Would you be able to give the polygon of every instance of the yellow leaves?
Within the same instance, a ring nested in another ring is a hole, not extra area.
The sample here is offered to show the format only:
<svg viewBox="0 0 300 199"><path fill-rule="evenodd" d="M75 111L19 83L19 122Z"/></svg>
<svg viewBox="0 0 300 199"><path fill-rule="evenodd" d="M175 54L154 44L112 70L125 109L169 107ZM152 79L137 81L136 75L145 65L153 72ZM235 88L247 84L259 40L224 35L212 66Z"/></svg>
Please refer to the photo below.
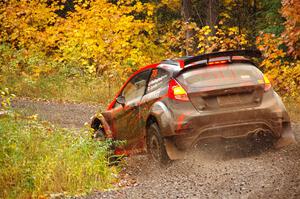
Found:
<svg viewBox="0 0 300 199"><path fill-rule="evenodd" d="M238 31L238 27L232 27L228 28L228 35L231 36L237 34L239 30Z"/></svg>
<svg viewBox="0 0 300 199"><path fill-rule="evenodd" d="M38 78L40 74L42 71L40 68L41 67L35 66L32 71L33 72L32 76L35 78Z"/></svg>
<svg viewBox="0 0 300 199"><path fill-rule="evenodd" d="M86 65L87 70L90 74L94 74L96 72L96 68L95 65Z"/></svg>
<svg viewBox="0 0 300 199"><path fill-rule="evenodd" d="M100 71L117 69L124 75L123 68L113 67L115 65L135 68L153 62L153 57L157 55L156 45L150 39L155 26L152 19L154 8L153 4L127 0L119 1L116 5L103 0L97 0L90 4L90 9L83 9L80 7L65 20L60 25L55 32L62 32L63 37L58 46L64 60L68 62L73 61L79 62L82 68L89 73L95 73ZM141 13L146 14L144 19L135 19L132 13ZM127 61L130 57L131 61Z"/></svg>
<svg viewBox="0 0 300 199"><path fill-rule="evenodd" d="M9 89L7 88L3 88L5 89L0 89L0 95L1 101L0 106L1 104L2 109L7 110L9 110L11 107L11 100L16 97L14 94L10 93Z"/></svg>
<svg viewBox="0 0 300 199"><path fill-rule="evenodd" d="M215 26L213 32L209 26L198 27L195 23L187 23L176 21L172 24L171 32L170 30L163 38L164 43L166 49L171 49L174 51L169 53L174 56L186 55L186 51L194 51L194 54L201 54L219 50L233 50L237 49L246 48L248 44L248 42L246 34L240 34L238 27ZM186 38L187 32L192 32L189 38ZM175 50L178 54L174 53ZM194 50L197 49L197 51Z"/></svg>
<svg viewBox="0 0 300 199"><path fill-rule="evenodd" d="M289 62L283 61L283 58L286 57L286 53L279 47L282 43L282 37L275 37L274 35L261 33L260 36L257 37L256 42L258 49L262 51L264 58L260 66L265 70L272 83L277 91L283 96L295 97L296 98L300 97L299 89L300 81L300 66L299 61Z"/></svg>
<svg viewBox="0 0 300 199"><path fill-rule="evenodd" d="M180 10L181 6L181 0L161 0L161 4L162 4L172 9L173 10Z"/></svg>
<svg viewBox="0 0 300 199"><path fill-rule="evenodd" d="M261 33L261 34L256 40L256 44L258 48L258 49L262 51L264 56L268 58L272 63L280 58L281 58L286 56L285 52L281 49L279 47L282 43L282 39L280 38L276 38L274 35L270 34L265 34Z"/></svg>
<svg viewBox="0 0 300 199"><path fill-rule="evenodd" d="M148 6L146 7L146 11L148 16L153 16L155 8L156 7L152 4L149 3L144 5Z"/></svg>
<svg viewBox="0 0 300 199"><path fill-rule="evenodd" d="M223 0L225 6L228 6L234 2L233 0Z"/></svg>
<svg viewBox="0 0 300 199"><path fill-rule="evenodd" d="M225 17L223 18L227 19L231 18L229 14L226 12L222 12L221 14L220 12L220 17Z"/></svg>
<svg viewBox="0 0 300 199"><path fill-rule="evenodd" d="M213 36L211 30L208 26L204 26L197 32L198 48L199 48L198 53L200 54L206 52L211 52L217 50L223 50L238 49L247 46L248 42L245 34L239 34L239 32L238 27L224 27L220 28L217 26L213 27L215 28L215 33Z"/></svg>
<svg viewBox="0 0 300 199"><path fill-rule="evenodd" d="M2 28L1 31L1 35L6 35L9 37L1 38L2 42L8 42L17 47L28 47L36 44L41 42L45 42L45 38L42 34L48 25L55 22L57 16L54 12L56 6L49 6L46 1L39 2L37 1L21 1L11 0L6 6L2 8L3 12L1 13L0 22Z"/></svg>
<svg viewBox="0 0 300 199"><path fill-rule="evenodd" d="M144 11L143 10L143 6L141 2L137 2L134 7L135 9L135 11L140 12Z"/></svg>
<svg viewBox="0 0 300 199"><path fill-rule="evenodd" d="M211 32L211 28L210 30L208 26L205 26L204 29L204 35L209 35ZM208 28L207 29L207 27L208 27Z"/></svg>

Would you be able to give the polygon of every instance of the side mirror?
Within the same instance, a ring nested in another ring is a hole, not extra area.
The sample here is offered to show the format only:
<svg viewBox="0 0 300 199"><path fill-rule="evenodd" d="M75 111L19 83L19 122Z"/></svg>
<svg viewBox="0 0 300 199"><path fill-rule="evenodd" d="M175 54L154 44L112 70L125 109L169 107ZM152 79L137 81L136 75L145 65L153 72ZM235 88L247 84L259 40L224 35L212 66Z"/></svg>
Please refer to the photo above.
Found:
<svg viewBox="0 0 300 199"><path fill-rule="evenodd" d="M125 97L123 96L118 96L116 99L116 101L117 103L122 105L124 108L125 104Z"/></svg>

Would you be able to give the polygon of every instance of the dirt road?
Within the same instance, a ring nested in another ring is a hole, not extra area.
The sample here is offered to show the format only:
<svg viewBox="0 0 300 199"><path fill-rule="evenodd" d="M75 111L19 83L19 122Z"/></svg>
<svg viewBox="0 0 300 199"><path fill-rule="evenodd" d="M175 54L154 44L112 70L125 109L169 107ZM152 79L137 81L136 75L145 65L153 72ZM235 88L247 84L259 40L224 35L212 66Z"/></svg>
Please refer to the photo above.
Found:
<svg viewBox="0 0 300 199"><path fill-rule="evenodd" d="M300 144L287 147L280 150L276 150L263 147L257 150L250 150L237 146L223 144L218 143L204 143L200 149L196 149L183 160L175 162L168 167L163 168L155 164L145 156L141 156L129 157L125 163L121 184L129 184L128 188L122 188L111 191L103 192L95 192L85 198L300 198ZM81 104L65 104L50 102L38 102L27 100L18 100L13 103L14 107L28 114L38 113L42 119L47 120L65 127L79 127L83 125L95 111L98 107L93 105ZM300 141L300 124L293 124L293 129L296 135L296 139Z"/></svg>
<svg viewBox="0 0 300 199"><path fill-rule="evenodd" d="M62 127L73 128L79 128L83 127L84 123L89 121L91 116L99 109L103 109L103 107L99 105L86 104L82 103L81 104L71 103L64 103L56 101L36 100L32 100L24 98L18 98L12 101L12 107L16 109L23 114L28 115L38 114L38 117L42 120L46 120L51 122Z"/></svg>

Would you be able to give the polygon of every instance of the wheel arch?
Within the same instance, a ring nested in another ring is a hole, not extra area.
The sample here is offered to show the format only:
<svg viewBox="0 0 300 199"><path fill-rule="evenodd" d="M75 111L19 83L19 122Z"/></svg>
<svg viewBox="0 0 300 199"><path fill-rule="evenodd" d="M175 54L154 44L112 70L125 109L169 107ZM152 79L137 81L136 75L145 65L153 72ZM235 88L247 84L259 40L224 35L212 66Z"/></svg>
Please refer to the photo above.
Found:
<svg viewBox="0 0 300 199"><path fill-rule="evenodd" d="M161 135L164 136L168 136L173 134L174 133L174 129L171 124L172 120L172 117L170 112L166 105L161 101L157 101L159 102L154 103L150 109L147 117L145 129L146 127L146 131L147 129L151 124L155 122L158 126L160 130Z"/></svg>
<svg viewBox="0 0 300 199"><path fill-rule="evenodd" d="M151 114L150 114L147 119L146 122L146 129L150 127L151 124L155 123L159 126L158 122L155 116Z"/></svg>
<svg viewBox="0 0 300 199"><path fill-rule="evenodd" d="M161 135L163 140L166 152L170 160L174 160L183 159L184 156L184 152L177 149L177 148L174 143L172 139L172 137L166 137L163 135ZM147 130L152 124L156 123L159 130L159 133L162 134L161 127L159 123L159 120L155 117L158 117L150 114L147 119L146 126L146 136L148 136L147 134ZM147 147L148 149L148 146Z"/></svg>
<svg viewBox="0 0 300 199"><path fill-rule="evenodd" d="M99 114L97 115L92 118L90 127L96 131L97 130L100 128L103 128L101 129L105 132L105 136L108 138L111 138L112 136L112 132L110 127L107 122L105 118L102 114Z"/></svg>
<svg viewBox="0 0 300 199"><path fill-rule="evenodd" d="M95 130L98 130L101 124L101 127L103 125L100 119L96 117L93 117L91 124L91 128Z"/></svg>

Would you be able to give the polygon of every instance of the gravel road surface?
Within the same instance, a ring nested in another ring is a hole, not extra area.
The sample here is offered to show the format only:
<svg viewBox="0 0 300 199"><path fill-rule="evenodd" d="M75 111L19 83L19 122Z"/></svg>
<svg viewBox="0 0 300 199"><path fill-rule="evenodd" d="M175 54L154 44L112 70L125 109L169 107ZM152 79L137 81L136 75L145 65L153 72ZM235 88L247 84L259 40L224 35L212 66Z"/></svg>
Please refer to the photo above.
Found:
<svg viewBox="0 0 300 199"><path fill-rule="evenodd" d="M90 122L90 117L94 115L96 111L103 108L102 106L93 104L79 103L81 104L73 103L68 103L55 101L39 100L33 100L25 98L18 98L13 100L12 107L27 116L37 114L39 119L49 121L53 123L62 127L71 128L82 128L85 122Z"/></svg>
<svg viewBox="0 0 300 199"><path fill-rule="evenodd" d="M167 167L162 167L154 163L145 155L135 156L127 158L124 162L123 170L120 175L121 180L114 190L103 192L95 192L85 198L98 198L281 198L300 198L300 144L289 146L279 150L275 150L266 146L254 150L245 145L239 143L229 145L216 141L211 143L204 143L198 148L190 152L184 160L177 161L171 164ZM32 114L37 113L41 119L46 120L65 127L81 127L95 112L99 107L94 105L82 104L72 104L55 102L35 101L23 99L18 99L13 102L13 106L17 109L27 114ZM300 137L300 123L293 123L293 129L299 143Z"/></svg>

